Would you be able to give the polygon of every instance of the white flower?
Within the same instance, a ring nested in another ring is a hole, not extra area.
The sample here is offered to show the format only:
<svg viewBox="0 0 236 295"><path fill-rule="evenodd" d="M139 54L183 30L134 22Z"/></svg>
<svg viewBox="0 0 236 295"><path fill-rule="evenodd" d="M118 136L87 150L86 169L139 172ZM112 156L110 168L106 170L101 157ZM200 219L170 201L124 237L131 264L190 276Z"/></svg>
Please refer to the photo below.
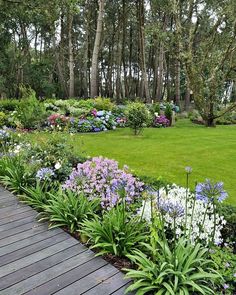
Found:
<svg viewBox="0 0 236 295"><path fill-rule="evenodd" d="M186 236L190 238L191 242L193 243L199 238L207 243L211 241L214 230L214 209L212 204L205 204L204 202L195 199L195 195L188 192L187 213L187 229ZM186 188L180 187L174 184L174 185L167 187L168 194L164 188L160 188L159 194L160 200L168 200L176 202L185 208L186 192ZM215 244L218 244L222 242L221 235L221 230L226 223L224 217L216 213L216 226L214 240ZM143 214L143 218L149 223L151 219L151 210L150 201L146 201L138 211L138 216ZM176 219L176 234L178 237L184 234L185 218L185 214ZM166 229L173 229L174 224L173 219L168 213L165 213L165 219ZM157 200L156 198L155 207L153 213L158 212Z"/></svg>
<svg viewBox="0 0 236 295"><path fill-rule="evenodd" d="M62 165L61 164L60 162L57 162L54 167L55 167L56 170L60 169Z"/></svg>

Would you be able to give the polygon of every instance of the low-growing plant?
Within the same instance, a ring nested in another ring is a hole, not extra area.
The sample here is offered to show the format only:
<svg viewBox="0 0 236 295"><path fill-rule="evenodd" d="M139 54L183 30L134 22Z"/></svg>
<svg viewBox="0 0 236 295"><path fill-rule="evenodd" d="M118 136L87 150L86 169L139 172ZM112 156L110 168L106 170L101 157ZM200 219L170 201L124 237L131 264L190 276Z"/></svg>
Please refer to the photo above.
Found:
<svg viewBox="0 0 236 295"><path fill-rule="evenodd" d="M80 229L80 224L85 218L89 218L93 217L100 208L100 202L98 199L88 200L82 193L80 194L75 193L69 190L64 191L60 189L57 191L47 193L48 199L47 203L44 207L45 215L44 213L40 220L48 220L50 223L50 228L61 227L67 227L72 234Z"/></svg>
<svg viewBox="0 0 236 295"><path fill-rule="evenodd" d="M170 248L167 243L160 240L157 241L157 248L145 244L148 255L138 250L134 250L134 254L128 254L127 257L139 267L136 269L125 269L127 278L134 280L134 282L127 288L126 293L136 290L138 294L163 294L174 295L181 294L185 295L196 294L201 294L205 295L210 294L216 294L214 290L217 283L222 279L220 274L216 271L216 267L213 261L208 258L208 249L199 244L193 245L183 239L179 239L174 249Z"/></svg>
<svg viewBox="0 0 236 295"><path fill-rule="evenodd" d="M130 253L135 249L140 248L140 242L145 241L146 237L145 226L137 217L132 217L131 214L124 210L123 206L118 206L103 214L101 218L97 217L92 220L85 220L81 225L82 230L80 231L89 238L89 242L94 246L91 246L92 249L98 249L99 251L98 255L109 254L115 255L119 257L123 257Z"/></svg>
<svg viewBox="0 0 236 295"><path fill-rule="evenodd" d="M147 109L145 105L142 103L137 102L133 102L128 105L126 109L126 115L128 122L128 126L133 130L135 135L139 134L143 128L144 128L146 123L147 123L149 118L149 114Z"/></svg>
<svg viewBox="0 0 236 295"><path fill-rule="evenodd" d="M32 184L34 183L34 179L22 158L19 156L5 156L0 159L0 180L3 184L5 186L15 193L20 193L22 192L22 188Z"/></svg>
<svg viewBox="0 0 236 295"><path fill-rule="evenodd" d="M235 244L236 238L236 206L235 206L228 204L218 204L217 210L219 213L219 214L223 215L226 221L226 225L224 227L221 231L224 242L228 243L232 243L232 244L234 251L235 255L236 253L236 242Z"/></svg>
<svg viewBox="0 0 236 295"><path fill-rule="evenodd" d="M22 202L31 206L37 210L38 211L43 211L46 204L48 204L49 197L48 194L49 184L46 180L43 184L39 181L37 181L35 186L25 187L22 188L24 194L20 196L20 198Z"/></svg>
<svg viewBox="0 0 236 295"><path fill-rule="evenodd" d="M235 294L232 292L236 291L236 256L233 252L233 249L229 246L225 245L225 246L220 248L218 247L211 249L210 254L211 259L214 261L218 268L219 273L220 272L224 279L224 285L219 285L218 288L218 292L220 292L222 288L223 290L224 288L224 294L226 295L230 295Z"/></svg>

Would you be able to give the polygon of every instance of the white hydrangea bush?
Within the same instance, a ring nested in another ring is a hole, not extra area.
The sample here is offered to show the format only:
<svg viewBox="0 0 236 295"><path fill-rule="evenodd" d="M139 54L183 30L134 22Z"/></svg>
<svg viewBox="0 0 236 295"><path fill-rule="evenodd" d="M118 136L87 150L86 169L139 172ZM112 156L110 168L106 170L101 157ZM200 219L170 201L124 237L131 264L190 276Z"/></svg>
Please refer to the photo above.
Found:
<svg viewBox="0 0 236 295"><path fill-rule="evenodd" d="M221 230L226 223L224 217L216 213L214 218L214 209L212 203L206 203L200 200L196 200L195 195L186 190L186 188L177 186L178 185L174 184L166 188L162 188L157 192L150 192L150 198L144 200L142 206L138 209L138 214L150 224L152 214L159 214L160 212L158 204L170 202L179 206L177 208L182 208L184 213L175 216L167 211L163 214L165 223L165 228L174 230L174 219L175 217L176 229L176 235L179 237L185 234L187 238L189 238L192 243L199 239L207 244L212 240L214 229L215 219L216 223L214 238L214 243L218 244L222 243ZM187 208L186 205L186 193L187 195ZM185 227L185 222L186 224L186 230Z"/></svg>

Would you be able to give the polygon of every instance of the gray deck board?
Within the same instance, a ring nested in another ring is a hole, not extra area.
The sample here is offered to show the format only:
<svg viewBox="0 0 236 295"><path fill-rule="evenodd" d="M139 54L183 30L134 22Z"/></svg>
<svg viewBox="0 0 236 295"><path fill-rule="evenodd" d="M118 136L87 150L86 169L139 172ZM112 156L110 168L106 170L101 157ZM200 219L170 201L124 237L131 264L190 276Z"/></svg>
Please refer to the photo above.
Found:
<svg viewBox="0 0 236 295"><path fill-rule="evenodd" d="M36 222L37 212L28 206L20 203L15 196L8 192L4 188L0 187L0 295L7 295L73 295L83 294L92 295L104 295L112 294L121 295L125 293L125 288L129 283L121 272L100 257L95 257L95 254L61 229L48 230L48 225Z"/></svg>

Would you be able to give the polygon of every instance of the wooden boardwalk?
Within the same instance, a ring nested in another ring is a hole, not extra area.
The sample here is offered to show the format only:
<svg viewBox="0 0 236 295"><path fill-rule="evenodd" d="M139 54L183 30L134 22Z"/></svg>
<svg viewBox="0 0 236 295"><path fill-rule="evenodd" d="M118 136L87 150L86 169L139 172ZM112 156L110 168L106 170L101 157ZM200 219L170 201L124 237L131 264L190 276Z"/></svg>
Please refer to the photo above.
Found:
<svg viewBox="0 0 236 295"><path fill-rule="evenodd" d="M110 294L119 295L123 295L128 282L120 271L101 258L95 257L93 252L81 244L75 239L60 229L48 230L47 224L38 223L35 219L37 212L28 206L19 203L16 198L12 194L0 187L0 295L48 295L52 294L63 295L76 295L80 294L93 295L106 295Z"/></svg>

